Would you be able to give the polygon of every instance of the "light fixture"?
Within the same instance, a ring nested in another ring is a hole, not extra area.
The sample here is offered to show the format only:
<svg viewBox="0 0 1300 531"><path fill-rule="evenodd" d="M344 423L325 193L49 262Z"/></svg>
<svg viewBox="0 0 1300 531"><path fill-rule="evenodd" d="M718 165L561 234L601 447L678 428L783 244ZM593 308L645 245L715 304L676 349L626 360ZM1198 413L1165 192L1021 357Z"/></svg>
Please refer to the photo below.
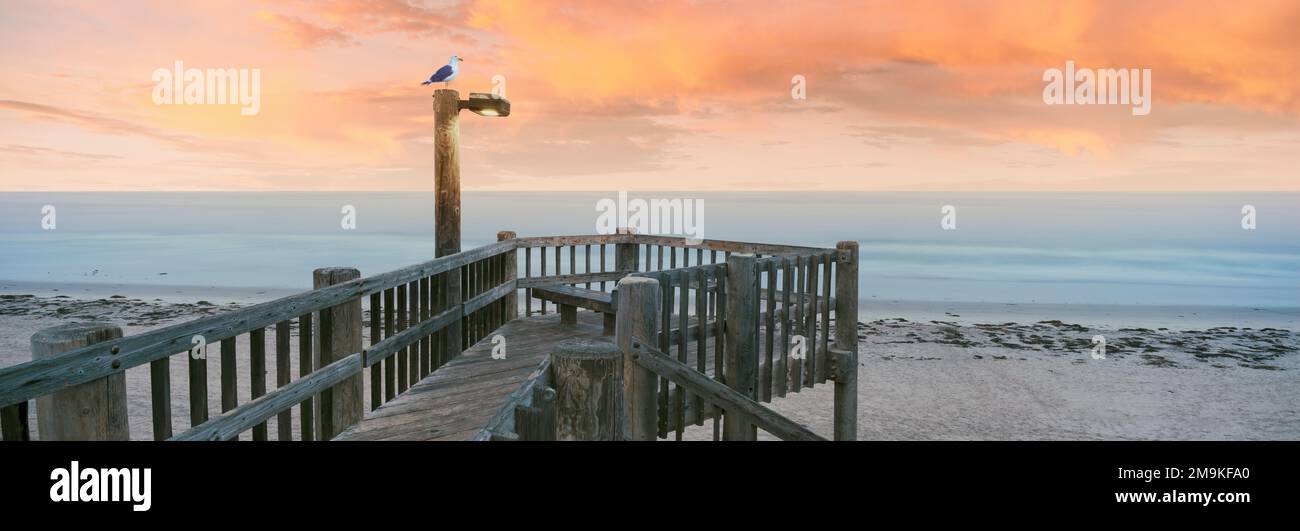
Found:
<svg viewBox="0 0 1300 531"><path fill-rule="evenodd" d="M464 110L469 110L479 115L493 117L504 117L510 115L510 104L508 100L499 96L488 93L469 93L469 99L459 101L459 109Z"/></svg>

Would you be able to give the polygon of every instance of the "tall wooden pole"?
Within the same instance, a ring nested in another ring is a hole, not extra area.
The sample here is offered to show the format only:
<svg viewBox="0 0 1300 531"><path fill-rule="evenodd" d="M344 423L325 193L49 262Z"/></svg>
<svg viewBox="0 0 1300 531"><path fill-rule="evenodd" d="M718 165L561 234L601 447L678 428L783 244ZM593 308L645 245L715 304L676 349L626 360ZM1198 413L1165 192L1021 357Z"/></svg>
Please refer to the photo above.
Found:
<svg viewBox="0 0 1300 531"><path fill-rule="evenodd" d="M858 387L857 369L858 361L857 347L858 297L858 272L859 244L855 241L842 241L837 244L839 255L836 271L836 323L835 340L837 352L829 353L835 357L834 386L834 440L856 440Z"/></svg>
<svg viewBox="0 0 1300 531"><path fill-rule="evenodd" d="M118 371L108 376L36 398L38 439L47 441L66 440L129 440L125 371ZM37 360L55 357L64 352L97 343L122 338L122 331L118 326L102 323L70 323L38 331L31 338L32 359Z"/></svg>
<svg viewBox="0 0 1300 531"><path fill-rule="evenodd" d="M460 252L461 232L461 188L460 177L458 116L459 112L459 95L457 91L448 89L438 89L434 95L435 129L435 167L436 179L435 183L436 203L435 207L436 223L436 256L441 257Z"/></svg>

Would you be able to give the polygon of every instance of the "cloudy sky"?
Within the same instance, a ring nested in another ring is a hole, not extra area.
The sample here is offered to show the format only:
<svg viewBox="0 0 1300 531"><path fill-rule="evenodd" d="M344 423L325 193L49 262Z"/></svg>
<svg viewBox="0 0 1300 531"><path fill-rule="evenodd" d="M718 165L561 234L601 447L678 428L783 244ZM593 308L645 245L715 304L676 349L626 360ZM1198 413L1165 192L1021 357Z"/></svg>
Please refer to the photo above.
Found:
<svg viewBox="0 0 1300 531"><path fill-rule="evenodd" d="M911 1L887 2L562 1L272 0L78 2L5 0L0 18L0 190L432 190L433 176L431 88L418 84L454 53L466 59L452 89L487 92L495 75L503 76L514 114L497 120L464 113L461 123L463 181L468 190L1300 190L1300 2L1282 1ZM1084 68L1150 68L1153 104L1149 116L1134 116L1127 105L1045 105L1043 73L1069 60ZM189 67L261 69L260 113L245 117L232 105L156 105L152 73L180 61ZM806 78L806 100L790 97L795 75Z"/></svg>

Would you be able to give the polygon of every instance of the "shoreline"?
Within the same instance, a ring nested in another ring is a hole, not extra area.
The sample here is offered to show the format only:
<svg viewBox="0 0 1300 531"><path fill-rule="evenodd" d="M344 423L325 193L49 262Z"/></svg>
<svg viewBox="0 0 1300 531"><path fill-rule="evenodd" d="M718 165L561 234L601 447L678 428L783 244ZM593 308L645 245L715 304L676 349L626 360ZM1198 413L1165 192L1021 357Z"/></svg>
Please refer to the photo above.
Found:
<svg viewBox="0 0 1300 531"><path fill-rule="evenodd" d="M1300 306L1291 307L1132 305L902 300L863 298L860 302L859 317L864 321L885 318L900 318L922 322L937 320L972 326L977 324L1010 322L1027 323L1053 319L1086 326L1121 328L1127 327L1162 328L1185 330L1229 326L1240 328L1277 328L1300 331ZM307 290L277 287L241 287L84 282L37 282L0 279L0 295L33 295L37 297L65 297L82 300L93 300L118 296L152 302L187 303L206 301L220 305L235 303L242 305L256 304L300 293Z"/></svg>
<svg viewBox="0 0 1300 531"><path fill-rule="evenodd" d="M1217 309L1222 315L1190 311L1176 324L1206 326L1158 327L1141 323L1165 315L1169 310L1140 307L1125 321L1124 307L1073 309L1076 318L1128 323L1122 326L1080 324L1067 310L1046 305L1009 305L889 302L864 305L859 324L859 438L892 440L943 439L1300 439L1300 333L1292 326L1262 326L1250 309ZM96 291L61 288L51 296L0 291L0 368L30 361L30 336L41 329L69 322L97 320L115 323L129 336L203 316L214 315L279 296L272 290L189 287L145 294L106 284ZM807 390L770 404L774 410L826 436L830 433L831 386ZM148 365L126 370L132 439L151 438ZM184 381L186 370L184 356L171 357L172 381ZM1092 359L1093 335L1106 336L1106 359ZM239 363L239 396L249 396L248 363ZM184 406L173 409L173 424L180 430L190 423ZM173 404L187 404L184 385L173 385ZM1251 326L1210 325L1214 319L1239 319ZM248 335L237 337L241 359L248 353ZM209 371L209 392L219 389L218 371ZM1275 320L1285 321L1291 314L1281 310ZM708 438L696 432L688 438Z"/></svg>

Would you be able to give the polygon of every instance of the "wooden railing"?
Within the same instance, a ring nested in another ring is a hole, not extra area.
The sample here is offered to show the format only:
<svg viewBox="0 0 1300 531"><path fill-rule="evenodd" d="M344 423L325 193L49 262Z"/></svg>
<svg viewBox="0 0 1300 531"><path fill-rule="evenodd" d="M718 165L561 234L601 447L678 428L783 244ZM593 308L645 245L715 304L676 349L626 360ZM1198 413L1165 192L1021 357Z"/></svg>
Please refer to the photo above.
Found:
<svg viewBox="0 0 1300 531"><path fill-rule="evenodd" d="M713 240L691 244L684 239L632 234L517 238L510 232L501 232L496 243L363 279L353 270L318 270L315 290L245 308L71 350L54 357L0 369L0 430L6 440L28 438L27 401L149 364L153 439L233 439L250 430L255 441L269 439L268 421L274 418L278 440L328 439L359 419L367 401L373 411L518 315L517 290L525 289L525 315L534 314L529 289L559 283L611 292L626 275L654 278L662 287L658 309L665 328L653 331L657 347L666 354L676 345L678 362L690 361L695 371L721 381L730 369L724 355L689 357L692 345L699 352L727 353L727 339L719 323L727 322L727 262L734 252L752 255L756 306L751 317L766 330L764 362L756 364L756 400L763 401L825 381L831 310L830 283L845 250ZM655 390L657 436L680 435L687 424L716 419L721 409L684 384L662 377ZM188 372L189 430L174 433L170 359L185 354ZM207 357L193 342L219 345L221 415L209 416ZM241 403L237 381L240 337L248 337L249 399ZM267 328L274 328L275 389L267 391ZM792 336L812 337L806 362L791 359ZM295 356L292 340L295 328L299 338ZM368 347L362 343L368 326Z"/></svg>
<svg viewBox="0 0 1300 531"><path fill-rule="evenodd" d="M364 406L363 373L369 372L371 410L391 399L509 319L516 285L510 260L516 245L511 239L371 277L348 280L292 296L131 336L94 344L49 358L0 369L0 403L4 410L6 439L27 439L25 410L27 401L150 363L153 439L232 439L250 429L254 440L268 439L266 420L276 417L278 439L291 440L296 429L301 440L327 439L359 419ZM188 359L190 429L173 435L169 359L182 354ZM207 356L200 348L190 351L195 342L220 345L220 391L222 415L209 418ZM238 394L237 342L247 335L251 398L241 405ZM275 328L276 390L266 392L266 328ZM298 379L291 379L291 329L298 328ZM369 299L369 347L362 348L362 301ZM350 271L334 269L324 276L324 283L343 275ZM290 409L299 405L296 427Z"/></svg>
<svg viewBox="0 0 1300 531"><path fill-rule="evenodd" d="M627 413L624 436L637 441L673 436L680 441L687 426L713 419L713 439L752 439L755 426L784 439L807 440L819 437L763 407L761 403L832 380L835 384L833 411L834 436L838 441L856 438L857 243L843 242L835 249L797 248L763 245L762 250L781 253L762 257L721 251L726 260L670 269L632 272L630 267L618 271L626 276L617 284L617 342L625 354L624 363L636 363L643 371L626 371L621 383ZM540 437L511 431L513 419L521 413L550 419L549 404L533 395L551 384L543 368L526 382L477 437L481 440L534 440ZM656 264L635 259L644 247L617 251L623 264ZM544 286L547 279L571 280L577 277L561 275L557 277L536 277L531 285ZM633 235L615 246L647 245ZM836 319L849 325L833 328L832 309ZM575 238L564 243L581 245L584 241ZM553 434L542 430L540 441ZM666 265L677 265L670 257Z"/></svg>

